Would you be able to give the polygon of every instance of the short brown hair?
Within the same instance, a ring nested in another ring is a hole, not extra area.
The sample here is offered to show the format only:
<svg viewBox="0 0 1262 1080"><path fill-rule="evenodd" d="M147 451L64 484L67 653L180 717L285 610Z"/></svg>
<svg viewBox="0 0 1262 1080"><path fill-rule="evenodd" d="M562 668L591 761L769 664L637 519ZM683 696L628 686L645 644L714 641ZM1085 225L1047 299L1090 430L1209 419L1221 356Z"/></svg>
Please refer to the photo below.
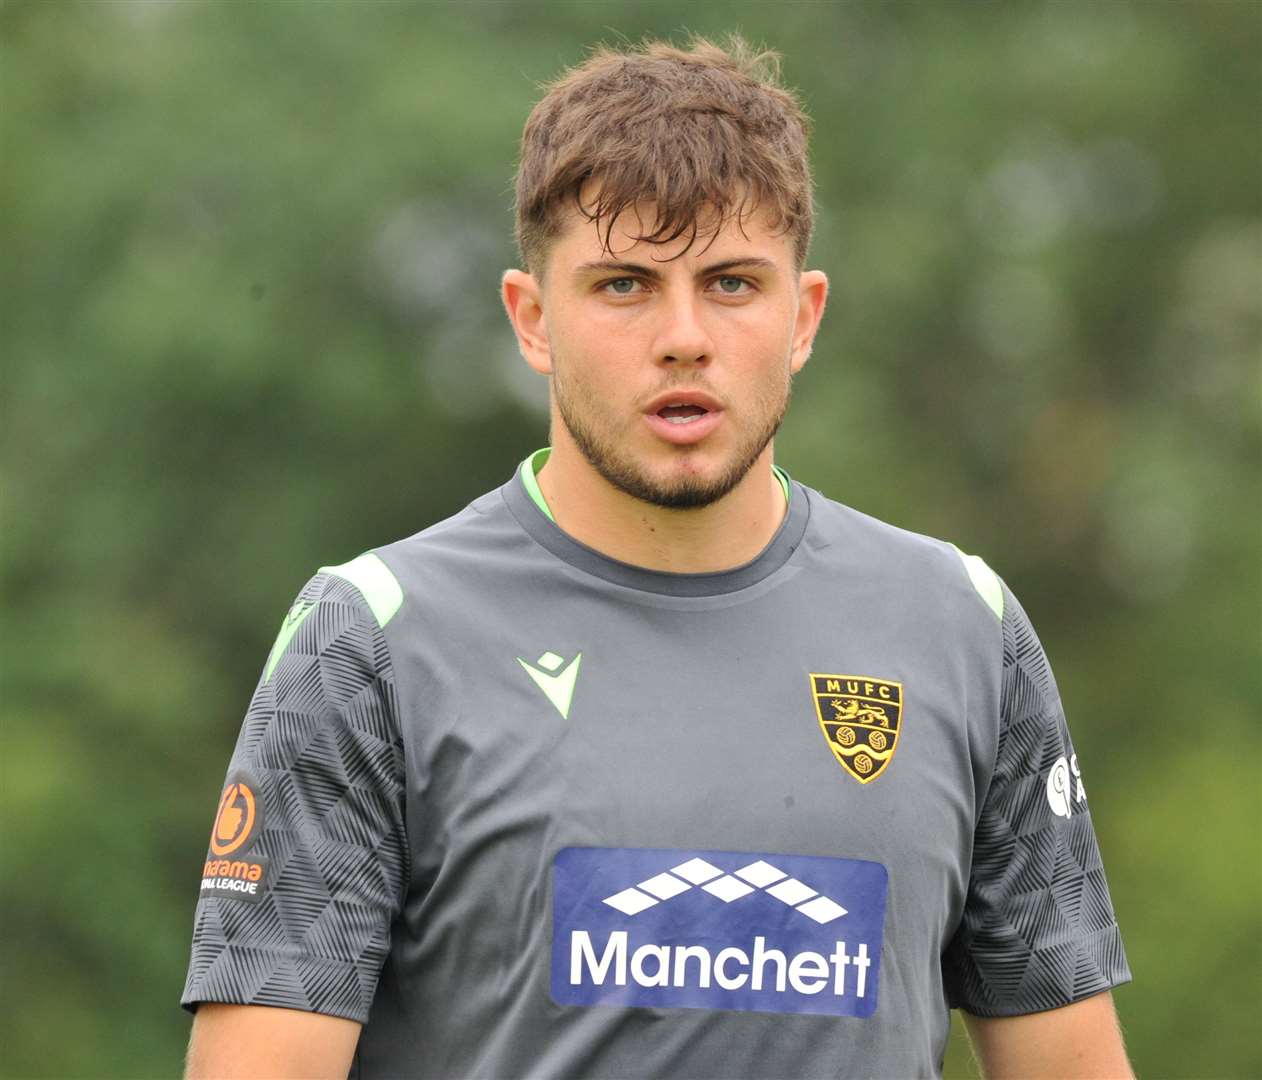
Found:
<svg viewBox="0 0 1262 1080"><path fill-rule="evenodd" d="M807 153L809 121L794 93L780 84L778 53L755 49L735 35L722 46L695 36L686 50L663 41L646 41L632 51L619 52L599 45L588 59L551 82L525 124L515 187L516 237L525 269L541 276L551 242L559 235L571 206L603 229L606 248L617 217L642 199L656 204L657 221L637 239L665 244L689 232L692 245L703 217L717 228L734 215L741 224L756 208L770 213L773 227L790 236L797 270L804 266L813 224L812 183ZM584 205L581 189L588 180L596 182L594 198Z"/></svg>

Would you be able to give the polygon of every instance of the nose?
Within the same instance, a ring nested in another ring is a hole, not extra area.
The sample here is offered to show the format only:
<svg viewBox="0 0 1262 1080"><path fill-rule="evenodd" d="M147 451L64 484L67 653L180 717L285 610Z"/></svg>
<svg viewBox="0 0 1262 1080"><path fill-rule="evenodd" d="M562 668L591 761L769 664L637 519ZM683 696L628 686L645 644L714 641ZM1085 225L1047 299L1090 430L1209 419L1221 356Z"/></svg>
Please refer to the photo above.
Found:
<svg viewBox="0 0 1262 1080"><path fill-rule="evenodd" d="M662 323L659 329L654 353L658 364L675 366L707 363L713 358L714 344L706 327L700 306L703 302L690 292L675 296L662 306Z"/></svg>

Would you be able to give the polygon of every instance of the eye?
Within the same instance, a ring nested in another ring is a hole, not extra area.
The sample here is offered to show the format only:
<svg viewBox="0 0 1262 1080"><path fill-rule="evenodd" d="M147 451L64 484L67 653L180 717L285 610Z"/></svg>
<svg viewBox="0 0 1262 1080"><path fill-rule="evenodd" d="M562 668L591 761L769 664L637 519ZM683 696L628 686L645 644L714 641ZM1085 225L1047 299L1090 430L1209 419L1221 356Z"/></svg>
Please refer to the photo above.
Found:
<svg viewBox="0 0 1262 1080"><path fill-rule="evenodd" d="M608 280L599 286L599 290L618 296L628 296L634 294L635 288L639 283L636 278L626 277Z"/></svg>
<svg viewBox="0 0 1262 1080"><path fill-rule="evenodd" d="M739 296L752 289L751 283L744 278L733 276L723 276L715 279L720 292L726 295Z"/></svg>

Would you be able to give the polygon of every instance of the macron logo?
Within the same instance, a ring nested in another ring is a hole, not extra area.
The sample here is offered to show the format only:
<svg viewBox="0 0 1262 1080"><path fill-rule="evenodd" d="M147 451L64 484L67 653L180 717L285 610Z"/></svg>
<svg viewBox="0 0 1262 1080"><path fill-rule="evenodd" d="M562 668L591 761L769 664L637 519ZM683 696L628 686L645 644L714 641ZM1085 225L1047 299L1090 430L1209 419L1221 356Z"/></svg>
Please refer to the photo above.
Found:
<svg viewBox="0 0 1262 1080"><path fill-rule="evenodd" d="M518 662L553 704L563 718L567 719L582 656L581 651L566 666L562 657L549 650L537 659L535 666L517 656Z"/></svg>
<svg viewBox="0 0 1262 1080"><path fill-rule="evenodd" d="M848 913L844 907L766 861L757 860L727 875L702 858L694 858L601 901L630 917L659 903L673 898L696 886L727 904L748 896L758 888L822 926Z"/></svg>

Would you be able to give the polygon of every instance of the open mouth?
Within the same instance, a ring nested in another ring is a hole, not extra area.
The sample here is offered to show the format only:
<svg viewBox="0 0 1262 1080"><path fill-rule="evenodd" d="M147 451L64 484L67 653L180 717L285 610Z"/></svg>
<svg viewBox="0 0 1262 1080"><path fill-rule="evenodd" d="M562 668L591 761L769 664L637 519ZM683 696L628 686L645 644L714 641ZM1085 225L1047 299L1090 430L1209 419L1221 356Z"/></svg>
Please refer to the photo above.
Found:
<svg viewBox="0 0 1262 1080"><path fill-rule="evenodd" d="M708 410L696 404L671 404L663 407L657 411L656 415L675 425L684 425L694 422L701 417L707 414Z"/></svg>
<svg viewBox="0 0 1262 1080"><path fill-rule="evenodd" d="M646 405L645 419L658 438L676 446L693 446L710 437L721 422L724 414L724 407L718 398L699 388L678 387L660 394Z"/></svg>

